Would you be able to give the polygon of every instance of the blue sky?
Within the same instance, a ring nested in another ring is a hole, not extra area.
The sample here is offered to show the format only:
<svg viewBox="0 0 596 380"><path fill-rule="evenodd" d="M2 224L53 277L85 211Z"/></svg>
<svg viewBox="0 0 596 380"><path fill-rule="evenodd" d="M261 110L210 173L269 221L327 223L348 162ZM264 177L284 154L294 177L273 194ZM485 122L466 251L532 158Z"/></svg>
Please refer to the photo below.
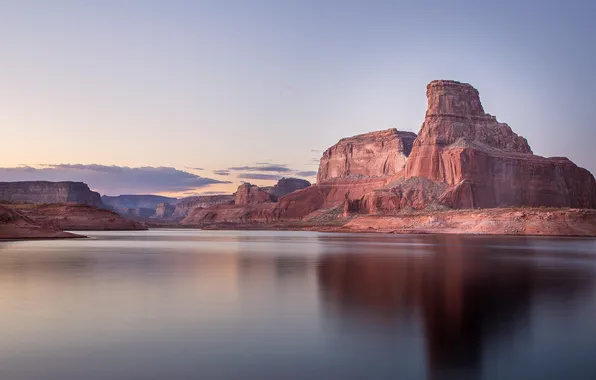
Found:
<svg viewBox="0 0 596 380"><path fill-rule="evenodd" d="M0 2L0 126L2 133L1 168L25 167L28 176L47 176L53 169L89 181L91 186L109 194L120 191L101 175L94 179L94 169L105 167L151 168L150 173L180 171L181 181L188 181L188 173L202 179L184 192L232 191L242 179L264 185L283 175L313 175L321 151L343 137L391 127L417 132L425 115L425 85L433 79L452 79L470 83L479 89L485 110L527 138L536 155L565 156L596 173L593 147L596 135L592 112L595 103L596 32L592 18L596 11L595 3L574 1L183 1L20 1ZM159 176L147 192L179 193L177 185L159 187L163 178ZM18 170L0 170L0 180L11 180ZM143 192L142 182L130 191ZM275 173L265 167L285 167ZM72 164L86 171L77 174ZM250 166L253 170L229 170Z"/></svg>

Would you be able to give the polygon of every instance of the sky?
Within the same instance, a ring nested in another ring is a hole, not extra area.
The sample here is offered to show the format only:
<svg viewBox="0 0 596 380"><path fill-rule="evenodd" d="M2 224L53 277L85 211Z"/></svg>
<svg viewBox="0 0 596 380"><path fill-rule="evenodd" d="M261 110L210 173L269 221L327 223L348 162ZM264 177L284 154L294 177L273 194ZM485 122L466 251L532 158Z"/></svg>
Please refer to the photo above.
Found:
<svg viewBox="0 0 596 380"><path fill-rule="evenodd" d="M433 79L451 79L470 83L479 90L484 109L528 139L534 153L545 156L565 156L596 174L594 108L596 101L596 28L593 24L596 1L373 1L292 1L64 0L0 1L0 181L44 179L51 180L83 180L103 194L150 193L180 196L232 192L242 180L266 186L282 176L302 177L314 182L320 154L340 138L387 128L418 132L426 109L425 87Z"/></svg>

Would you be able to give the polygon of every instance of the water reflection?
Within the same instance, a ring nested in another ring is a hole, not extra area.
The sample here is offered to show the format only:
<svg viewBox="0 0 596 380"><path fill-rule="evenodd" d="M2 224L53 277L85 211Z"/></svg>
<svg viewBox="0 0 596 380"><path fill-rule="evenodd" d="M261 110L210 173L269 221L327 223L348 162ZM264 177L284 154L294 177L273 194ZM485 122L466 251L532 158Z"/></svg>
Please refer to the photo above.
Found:
<svg viewBox="0 0 596 380"><path fill-rule="evenodd" d="M397 247L391 255L380 256L368 253L366 247L347 243L343 247L344 253L323 255L319 262L318 277L329 313L342 315L334 320L344 322L352 318L386 328L390 334L400 319L411 319L412 315L419 315L422 321L426 345L429 377L481 378L483 349L491 344L491 339L504 339L503 335L528 328L530 309L536 298L555 297L569 304L592 290L594 280L593 267L540 266L528 259L538 254L525 239L516 239L516 248L521 259L512 262L503 258L511 254L486 239L480 244L472 239L444 236L425 237L424 241L433 245L416 246L412 255L408 248Z"/></svg>
<svg viewBox="0 0 596 380"><path fill-rule="evenodd" d="M0 324L3 328L3 343L0 347L0 379L22 380L79 378L121 380L144 378L188 379L200 372L202 379L349 379L378 378L437 379L562 378L573 372L573 379L596 379L596 269L595 240L578 240L428 236L355 235L278 232L199 232L190 230L123 233L98 233L92 240L9 243L0 243Z"/></svg>

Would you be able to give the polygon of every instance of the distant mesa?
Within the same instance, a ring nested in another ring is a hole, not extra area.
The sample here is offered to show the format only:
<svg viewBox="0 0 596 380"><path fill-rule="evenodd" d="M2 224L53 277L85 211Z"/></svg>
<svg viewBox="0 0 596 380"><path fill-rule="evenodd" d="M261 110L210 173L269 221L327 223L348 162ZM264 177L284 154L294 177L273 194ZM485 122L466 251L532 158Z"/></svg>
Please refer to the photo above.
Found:
<svg viewBox="0 0 596 380"><path fill-rule="evenodd" d="M90 190L89 186L82 182L76 182L68 181L60 182L38 181L22 181L20 182L0 182L0 201L14 202L17 203L22 202L38 204L51 203L78 203L101 207L103 204L99 193Z"/></svg>

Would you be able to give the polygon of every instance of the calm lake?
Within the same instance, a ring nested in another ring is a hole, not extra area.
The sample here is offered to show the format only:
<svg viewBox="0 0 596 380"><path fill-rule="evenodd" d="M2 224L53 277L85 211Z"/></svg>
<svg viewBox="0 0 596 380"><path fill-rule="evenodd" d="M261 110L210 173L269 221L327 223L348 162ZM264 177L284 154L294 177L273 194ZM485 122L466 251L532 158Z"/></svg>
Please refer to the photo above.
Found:
<svg viewBox="0 0 596 380"><path fill-rule="evenodd" d="M331 234L307 232L161 230L130 232L89 232L91 239L54 241L0 242L0 380L255 379L261 380L306 379L596 379L596 240L504 237L412 236L365 234Z"/></svg>

